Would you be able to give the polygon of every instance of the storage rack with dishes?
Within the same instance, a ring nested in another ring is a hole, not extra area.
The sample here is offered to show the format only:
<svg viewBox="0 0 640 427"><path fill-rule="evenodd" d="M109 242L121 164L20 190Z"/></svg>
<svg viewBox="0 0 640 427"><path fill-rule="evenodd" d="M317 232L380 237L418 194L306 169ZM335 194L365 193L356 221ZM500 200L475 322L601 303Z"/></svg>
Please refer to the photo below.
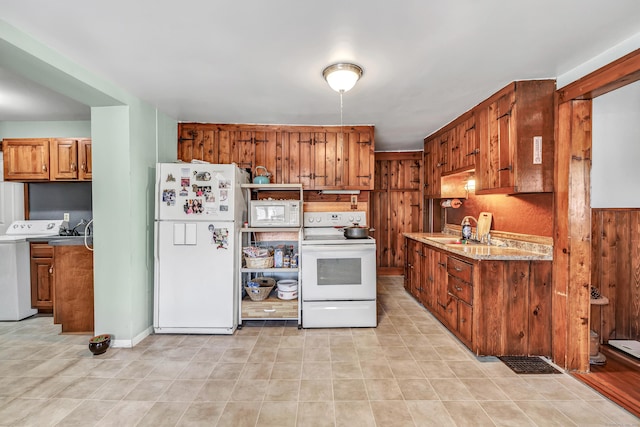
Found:
<svg viewBox="0 0 640 427"><path fill-rule="evenodd" d="M266 266L247 265L243 250L246 246L275 247L282 245L286 247L293 246L293 250L298 253L298 263L302 236L302 213L303 193L302 184L241 184L247 204L248 220L240 229L239 234L241 263L239 283L239 315L238 328L242 328L243 321L254 320L296 320L299 330L302 326L301 307L300 299L301 293L300 263L295 267L275 267L270 264ZM296 214L300 216L297 227L257 226L251 222L251 200L266 200L270 198L276 200L280 199L300 201L300 208ZM251 300L245 289L248 283L262 277L275 279L276 284L268 297L262 300ZM277 282L284 280L297 280L297 295L291 299L280 299L277 295Z"/></svg>

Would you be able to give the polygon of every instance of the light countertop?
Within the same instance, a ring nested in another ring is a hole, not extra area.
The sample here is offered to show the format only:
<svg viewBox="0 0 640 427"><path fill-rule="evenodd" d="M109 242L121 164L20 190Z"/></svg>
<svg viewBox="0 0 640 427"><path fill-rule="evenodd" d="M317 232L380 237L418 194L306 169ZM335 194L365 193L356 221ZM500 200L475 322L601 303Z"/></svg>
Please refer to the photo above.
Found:
<svg viewBox="0 0 640 427"><path fill-rule="evenodd" d="M551 261L553 257L550 251L541 252L508 245L506 246L500 246L481 244L468 244L460 243L459 237L455 235L442 233L402 233L406 237L424 243L428 244L436 248L447 251L453 254L476 260L517 260L540 261Z"/></svg>

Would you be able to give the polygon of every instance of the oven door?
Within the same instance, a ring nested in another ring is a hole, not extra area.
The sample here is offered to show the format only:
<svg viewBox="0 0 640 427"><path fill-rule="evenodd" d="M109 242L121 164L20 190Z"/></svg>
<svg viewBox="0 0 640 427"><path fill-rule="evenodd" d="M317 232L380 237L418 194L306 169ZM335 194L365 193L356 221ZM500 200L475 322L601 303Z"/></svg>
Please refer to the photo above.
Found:
<svg viewBox="0 0 640 427"><path fill-rule="evenodd" d="M300 264L302 279L301 293L303 301L350 300L376 300L376 244L350 244L332 245L328 244L306 245L302 247Z"/></svg>

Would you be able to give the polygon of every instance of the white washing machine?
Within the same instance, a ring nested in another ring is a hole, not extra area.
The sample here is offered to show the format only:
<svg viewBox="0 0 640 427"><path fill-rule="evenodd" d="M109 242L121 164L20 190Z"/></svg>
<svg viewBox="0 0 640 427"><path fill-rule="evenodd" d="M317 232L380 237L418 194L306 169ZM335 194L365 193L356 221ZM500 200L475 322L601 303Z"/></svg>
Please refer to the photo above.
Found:
<svg viewBox="0 0 640 427"><path fill-rule="evenodd" d="M62 220L19 220L11 223L5 234L0 236L0 321L12 321L24 319L37 313L37 309L31 308L30 258L29 243L27 239L31 237L42 237L59 235Z"/></svg>

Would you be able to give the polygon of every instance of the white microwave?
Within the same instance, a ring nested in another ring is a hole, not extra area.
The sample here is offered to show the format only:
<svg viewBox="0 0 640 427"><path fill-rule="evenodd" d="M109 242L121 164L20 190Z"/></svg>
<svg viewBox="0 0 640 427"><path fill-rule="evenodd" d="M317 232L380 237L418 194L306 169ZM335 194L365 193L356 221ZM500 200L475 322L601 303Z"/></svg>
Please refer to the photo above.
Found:
<svg viewBox="0 0 640 427"><path fill-rule="evenodd" d="M300 227L301 221L301 201L297 200L250 200L249 226L254 228L265 227Z"/></svg>

